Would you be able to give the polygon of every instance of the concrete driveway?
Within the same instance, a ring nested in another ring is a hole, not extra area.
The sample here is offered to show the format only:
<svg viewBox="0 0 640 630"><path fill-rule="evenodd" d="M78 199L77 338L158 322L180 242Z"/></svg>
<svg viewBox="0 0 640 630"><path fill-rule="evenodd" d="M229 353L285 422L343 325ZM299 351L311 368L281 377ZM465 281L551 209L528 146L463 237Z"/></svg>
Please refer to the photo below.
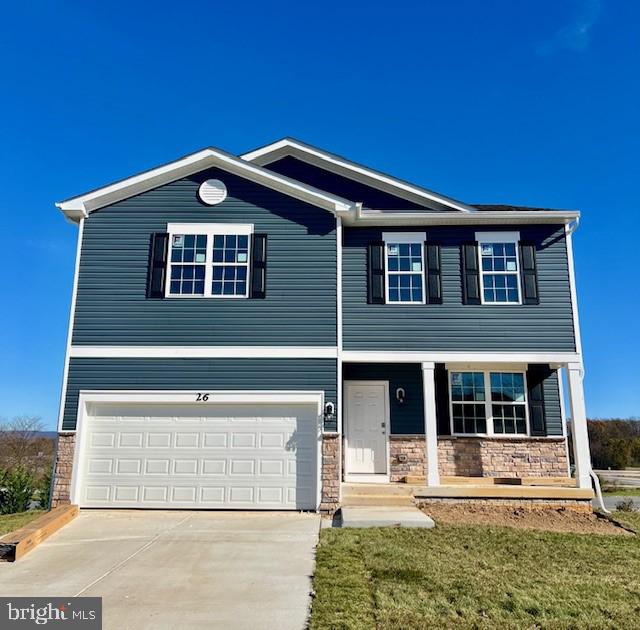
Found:
<svg viewBox="0 0 640 630"><path fill-rule="evenodd" d="M108 629L181 628L270 628L299 630L305 627L310 600L311 583L320 519L317 515L292 513L149 511L101 511L82 511L78 518L16 563L0 563L0 593L5 596L101 596L103 600L103 627Z"/></svg>

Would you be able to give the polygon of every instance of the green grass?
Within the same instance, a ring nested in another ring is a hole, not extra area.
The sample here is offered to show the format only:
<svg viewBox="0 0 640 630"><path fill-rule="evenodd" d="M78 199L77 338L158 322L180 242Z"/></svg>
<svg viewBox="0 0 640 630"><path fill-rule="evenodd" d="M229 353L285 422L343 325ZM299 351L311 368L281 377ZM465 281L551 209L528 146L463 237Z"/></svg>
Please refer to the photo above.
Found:
<svg viewBox="0 0 640 630"><path fill-rule="evenodd" d="M569 534L519 530L503 527L438 525L434 530L402 529L326 529L321 532L314 582L315 596L310 624L311 630L370 628L401 630L419 628L638 628L640 616L640 537ZM616 513L615 517L630 526L640 528L640 513Z"/></svg>
<svg viewBox="0 0 640 630"><path fill-rule="evenodd" d="M605 486L602 491L606 495L632 496L640 496L640 488L615 487L611 486Z"/></svg>
<svg viewBox="0 0 640 630"><path fill-rule="evenodd" d="M30 511L7 515L0 515L0 536L20 528L44 513L42 510L32 510Z"/></svg>

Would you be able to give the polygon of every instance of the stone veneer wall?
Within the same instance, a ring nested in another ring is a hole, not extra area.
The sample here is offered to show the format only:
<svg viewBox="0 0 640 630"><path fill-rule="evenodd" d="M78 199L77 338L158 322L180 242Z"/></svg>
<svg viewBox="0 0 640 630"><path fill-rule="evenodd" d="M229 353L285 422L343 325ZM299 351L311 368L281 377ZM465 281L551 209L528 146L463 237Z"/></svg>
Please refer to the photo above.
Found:
<svg viewBox="0 0 640 630"><path fill-rule="evenodd" d="M341 475L341 436L337 434L323 434L322 445L321 480L321 500L320 509L322 512L333 513L339 506Z"/></svg>
<svg viewBox="0 0 640 630"><path fill-rule="evenodd" d="M393 482L401 481L406 475L419 476L425 476L425 464L426 460L425 447L425 441L424 437L414 436L397 436L391 435L389 444L390 458L390 480ZM405 461L400 461L400 456L402 456Z"/></svg>
<svg viewBox="0 0 640 630"><path fill-rule="evenodd" d="M564 438L480 438L440 437L438 441L439 469L442 476L497 477L568 477L568 464ZM390 437L391 481L397 481L408 475L425 476L425 439L421 436L392 436ZM398 461L400 455L404 456L405 462Z"/></svg>
<svg viewBox="0 0 640 630"><path fill-rule="evenodd" d="M58 436L51 502L52 508L62 504L66 504L70 503L70 489L75 443L75 434L68 434L60 433Z"/></svg>

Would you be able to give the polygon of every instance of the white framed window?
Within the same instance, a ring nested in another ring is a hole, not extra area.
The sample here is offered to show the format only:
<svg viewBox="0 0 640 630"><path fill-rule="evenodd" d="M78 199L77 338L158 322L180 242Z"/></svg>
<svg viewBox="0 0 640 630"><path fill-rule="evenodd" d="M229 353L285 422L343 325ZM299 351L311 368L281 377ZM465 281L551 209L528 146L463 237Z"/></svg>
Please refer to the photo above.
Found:
<svg viewBox="0 0 640 630"><path fill-rule="evenodd" d="M424 251L424 243L427 235L423 232L417 232L401 233L390 232L382 234L385 245L385 268L386 304L425 304Z"/></svg>
<svg viewBox="0 0 640 630"><path fill-rule="evenodd" d="M452 435L466 436L470 435L491 436L529 436L529 423L526 387L526 374L522 371L501 371L487 370L467 371L449 370L449 383L451 431Z"/></svg>
<svg viewBox="0 0 640 630"><path fill-rule="evenodd" d="M165 290L165 297L247 298L249 294L249 286L251 251L251 237L253 233L253 225L243 224L169 224L166 229L169 235L167 280Z"/></svg>
<svg viewBox="0 0 640 630"><path fill-rule="evenodd" d="M483 233L476 233L476 239L478 243L480 268L481 298L482 304L521 304L520 271L518 248L520 237L519 232L487 232Z"/></svg>

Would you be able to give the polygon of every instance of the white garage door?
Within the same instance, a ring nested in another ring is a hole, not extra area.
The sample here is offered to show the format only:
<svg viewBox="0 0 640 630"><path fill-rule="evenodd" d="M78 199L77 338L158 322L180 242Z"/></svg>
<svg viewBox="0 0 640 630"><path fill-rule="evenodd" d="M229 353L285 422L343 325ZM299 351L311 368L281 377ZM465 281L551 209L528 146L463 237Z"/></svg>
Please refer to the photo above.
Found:
<svg viewBox="0 0 640 630"><path fill-rule="evenodd" d="M81 507L102 507L264 509L317 509L318 413L316 404L225 404L165 405L104 404L88 405L76 469L75 500Z"/></svg>

